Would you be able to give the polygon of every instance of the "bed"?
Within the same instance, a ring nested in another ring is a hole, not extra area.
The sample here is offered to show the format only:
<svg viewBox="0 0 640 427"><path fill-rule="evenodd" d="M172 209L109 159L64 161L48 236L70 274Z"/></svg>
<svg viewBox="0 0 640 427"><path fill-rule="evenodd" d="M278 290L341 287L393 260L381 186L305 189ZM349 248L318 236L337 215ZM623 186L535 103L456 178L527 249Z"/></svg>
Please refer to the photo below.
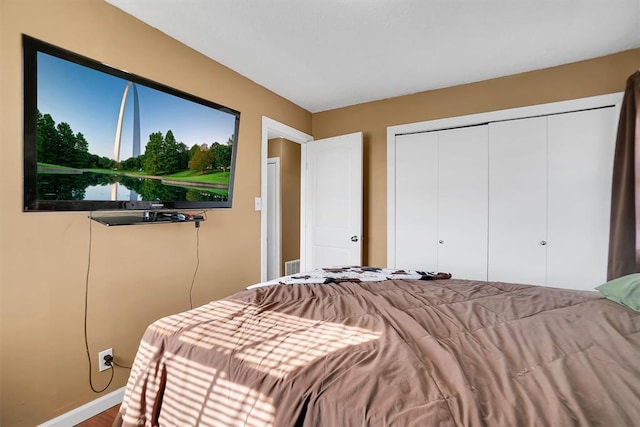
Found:
<svg viewBox="0 0 640 427"><path fill-rule="evenodd" d="M458 280L447 274L359 267L348 267L298 274L250 287L229 297L186 312L162 318L149 326L142 338L126 388L125 397L114 426L427 426L637 426L640 422L640 313L603 297L600 293L504 283Z"/></svg>

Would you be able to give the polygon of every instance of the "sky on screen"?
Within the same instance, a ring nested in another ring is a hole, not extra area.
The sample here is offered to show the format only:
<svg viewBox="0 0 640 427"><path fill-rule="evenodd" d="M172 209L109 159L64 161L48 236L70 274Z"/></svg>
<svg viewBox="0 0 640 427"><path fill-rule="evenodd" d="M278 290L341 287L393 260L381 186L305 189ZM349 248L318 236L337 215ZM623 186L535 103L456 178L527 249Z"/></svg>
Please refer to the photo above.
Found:
<svg viewBox="0 0 640 427"><path fill-rule="evenodd" d="M123 93L128 81L115 76L39 52L38 57L38 109L43 114L50 114L56 123L67 122L75 133L81 132L89 144L89 151L100 156L113 158L117 123ZM140 137L142 154L151 133L160 131L164 136L170 128L178 142L182 142L189 147L196 144L226 143L235 130L235 116L137 83L138 90L140 117ZM131 157L133 134L133 90L129 89L123 122L120 161Z"/></svg>

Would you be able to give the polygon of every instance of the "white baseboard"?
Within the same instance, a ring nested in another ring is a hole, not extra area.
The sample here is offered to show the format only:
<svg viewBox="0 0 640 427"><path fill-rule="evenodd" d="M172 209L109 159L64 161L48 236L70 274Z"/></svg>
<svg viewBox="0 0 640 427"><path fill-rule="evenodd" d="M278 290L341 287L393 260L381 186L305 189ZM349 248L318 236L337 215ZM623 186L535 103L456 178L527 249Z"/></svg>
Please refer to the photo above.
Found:
<svg viewBox="0 0 640 427"><path fill-rule="evenodd" d="M82 406L72 410L53 419L43 423L38 427L68 427L73 426L82 422L122 402L124 396L125 386L110 393L92 401Z"/></svg>

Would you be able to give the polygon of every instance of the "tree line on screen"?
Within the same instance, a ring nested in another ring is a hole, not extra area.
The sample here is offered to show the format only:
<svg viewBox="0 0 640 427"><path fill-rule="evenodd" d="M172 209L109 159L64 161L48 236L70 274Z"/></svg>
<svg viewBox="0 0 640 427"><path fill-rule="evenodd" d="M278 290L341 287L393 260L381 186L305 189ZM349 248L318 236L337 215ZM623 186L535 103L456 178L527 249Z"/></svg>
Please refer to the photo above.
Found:
<svg viewBox="0 0 640 427"><path fill-rule="evenodd" d="M89 152L89 145L84 135L80 132L75 133L69 124L65 122L56 123L50 114L41 114L38 110L37 117L37 162L42 163L80 169L102 169L132 171L142 171L148 174L157 175L166 175L188 170L197 173L206 173L212 171L226 171L230 168L233 140L232 136L224 145L216 141L210 145L204 144L195 144L190 148L182 142L178 142L170 129L164 136L161 132L155 132L151 134L145 148L144 154L121 161L117 161L105 156L99 156Z"/></svg>

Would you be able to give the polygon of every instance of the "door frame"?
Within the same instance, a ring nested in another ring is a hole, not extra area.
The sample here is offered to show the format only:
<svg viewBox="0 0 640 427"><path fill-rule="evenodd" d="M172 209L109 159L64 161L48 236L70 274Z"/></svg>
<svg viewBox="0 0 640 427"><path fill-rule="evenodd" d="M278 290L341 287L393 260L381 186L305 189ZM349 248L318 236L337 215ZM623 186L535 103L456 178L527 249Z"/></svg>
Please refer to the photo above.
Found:
<svg viewBox="0 0 640 427"><path fill-rule="evenodd" d="M306 162L304 146L305 144L314 140L312 136L296 129L265 116L262 116L261 159L261 227L261 282L267 281L267 206L268 202L267 197L267 175L268 143L269 139L280 138L284 138L288 140L302 145L301 160L303 166ZM301 267L303 263L305 241L305 215L304 208L306 200L305 193L305 184L304 169L306 168L301 167L301 218L300 225L301 229L300 240Z"/></svg>
<svg viewBox="0 0 640 427"><path fill-rule="evenodd" d="M469 126L499 121L550 115L582 110L613 106L617 118L620 111L623 96L622 92L609 94L529 106L433 120L412 123L387 127L387 267L392 268L400 268L404 266L396 266L395 221L396 223L395 206L396 199L395 194L395 140L397 135L426 132L451 128ZM615 142L615 127L612 131L612 137Z"/></svg>
<svg viewBox="0 0 640 427"><path fill-rule="evenodd" d="M267 178L268 190L275 192L275 205L272 210L275 218L275 225L271 231L275 241L275 255L272 259L272 268L275 267L278 272L276 277L280 277L281 265L281 225L280 182L280 157L274 157L272 158L268 158L267 165L274 164L275 172L275 177L273 182ZM269 222L268 214L269 203L267 202L264 206L264 210L267 214L267 237L269 234ZM268 274L269 261L269 257L267 252L267 272ZM267 247L268 245L268 238L267 240Z"/></svg>

